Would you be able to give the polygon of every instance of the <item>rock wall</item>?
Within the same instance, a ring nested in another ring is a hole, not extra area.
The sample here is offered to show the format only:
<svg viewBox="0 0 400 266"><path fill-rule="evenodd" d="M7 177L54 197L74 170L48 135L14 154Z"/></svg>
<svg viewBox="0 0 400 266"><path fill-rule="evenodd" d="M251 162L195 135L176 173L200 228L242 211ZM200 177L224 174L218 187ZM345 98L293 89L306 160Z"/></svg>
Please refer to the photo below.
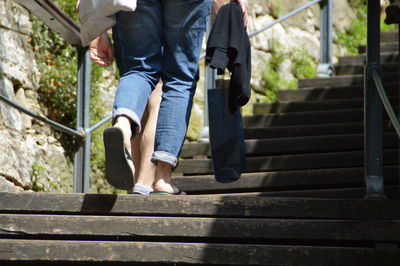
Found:
<svg viewBox="0 0 400 266"><path fill-rule="evenodd" d="M66 158L64 150L55 137L55 133L46 125L36 121L0 101L0 191L44 190L49 191L72 191L72 165ZM0 93L10 99L30 110L43 115L46 111L39 105L37 93L40 73L35 61L35 57L32 48L29 43L31 32L30 16L27 10L10 0L0 0Z"/></svg>

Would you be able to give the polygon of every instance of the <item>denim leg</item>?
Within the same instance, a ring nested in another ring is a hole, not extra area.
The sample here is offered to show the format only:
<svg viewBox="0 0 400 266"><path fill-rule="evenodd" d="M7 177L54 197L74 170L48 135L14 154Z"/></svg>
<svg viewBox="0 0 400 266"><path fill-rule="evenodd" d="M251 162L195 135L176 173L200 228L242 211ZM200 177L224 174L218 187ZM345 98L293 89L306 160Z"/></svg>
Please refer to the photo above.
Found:
<svg viewBox="0 0 400 266"><path fill-rule="evenodd" d="M113 109L113 121L117 116L124 115L130 118L137 125L132 127L134 135L136 130L140 131L140 122L149 97L159 80L162 66L162 19L161 4L159 0L139 0L137 9L133 12L119 12L116 17L117 22L113 29L113 35L116 61L121 75L115 97Z"/></svg>
<svg viewBox="0 0 400 266"><path fill-rule="evenodd" d="M163 161L175 166L186 134L192 107L192 103L198 77L199 68L198 63L202 42L204 32L211 5L211 0L161 0L163 11L163 26L165 42L164 47L162 71L163 89L162 101L160 107L156 133L155 151L152 158L153 161Z"/></svg>

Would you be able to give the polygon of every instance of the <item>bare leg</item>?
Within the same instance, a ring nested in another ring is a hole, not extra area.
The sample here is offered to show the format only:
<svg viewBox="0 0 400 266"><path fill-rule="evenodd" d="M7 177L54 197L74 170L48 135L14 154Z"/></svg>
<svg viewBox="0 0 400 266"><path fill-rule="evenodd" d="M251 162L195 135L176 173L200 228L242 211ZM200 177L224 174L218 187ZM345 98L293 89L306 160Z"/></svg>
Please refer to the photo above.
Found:
<svg viewBox="0 0 400 266"><path fill-rule="evenodd" d="M135 179L136 177L136 184L143 185L143 186L152 187L155 179L156 166L151 162L151 157L154 151L155 134L159 108L161 100L162 88L162 83L159 83L152 93L150 97L144 114L142 120L142 131L135 139L132 143L132 148L133 156L136 168L137 169Z"/></svg>

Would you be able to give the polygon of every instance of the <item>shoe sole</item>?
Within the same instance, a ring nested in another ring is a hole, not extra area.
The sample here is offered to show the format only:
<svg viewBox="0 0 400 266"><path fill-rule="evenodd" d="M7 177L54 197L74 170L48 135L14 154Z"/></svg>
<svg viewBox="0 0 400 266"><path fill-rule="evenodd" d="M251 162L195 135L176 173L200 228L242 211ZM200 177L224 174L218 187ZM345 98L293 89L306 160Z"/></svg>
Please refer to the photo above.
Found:
<svg viewBox="0 0 400 266"><path fill-rule="evenodd" d="M105 150L105 155L106 177L108 182L113 186L118 189L125 190L129 190L133 188L134 184L134 177L132 173L132 170L128 163L125 152L124 140L122 130L116 127L112 127L105 130L103 134L103 139Z"/></svg>

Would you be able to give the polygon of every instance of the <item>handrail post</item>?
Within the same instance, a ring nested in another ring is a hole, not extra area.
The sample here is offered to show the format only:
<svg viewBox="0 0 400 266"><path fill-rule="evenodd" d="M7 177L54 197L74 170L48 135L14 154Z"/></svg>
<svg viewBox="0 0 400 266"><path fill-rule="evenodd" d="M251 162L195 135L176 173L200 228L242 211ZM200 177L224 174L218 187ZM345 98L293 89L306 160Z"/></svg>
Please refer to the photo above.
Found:
<svg viewBox="0 0 400 266"><path fill-rule="evenodd" d="M204 125L202 130L201 133L199 141L202 142L209 142L209 126L208 107L208 94L207 90L213 88L215 88L216 74L216 70L212 69L207 64L205 67L204 95ZM212 16L210 14L207 21L206 34L207 40L211 31L213 20Z"/></svg>
<svg viewBox="0 0 400 266"><path fill-rule="evenodd" d="M317 77L330 77L335 75L335 71L332 62L332 31L333 25L332 27L333 19L333 0L324 0L320 2L320 63L317 69Z"/></svg>
<svg viewBox="0 0 400 266"><path fill-rule="evenodd" d="M366 63L364 73L364 149L365 185L366 193L365 198L385 198L384 194L382 156L383 152L382 143L382 136L383 138L382 128L383 112L382 103L372 77L372 71L376 71L380 74L380 1L374 0L367 0L367 46Z"/></svg>
<svg viewBox="0 0 400 266"><path fill-rule="evenodd" d="M77 47L78 55L78 76L77 99L77 129L85 132L85 137L81 139L76 138L76 143L74 161L74 192L79 193L85 193L89 191L90 181L90 145L91 133L89 129L90 93L90 62L88 49L80 47Z"/></svg>

